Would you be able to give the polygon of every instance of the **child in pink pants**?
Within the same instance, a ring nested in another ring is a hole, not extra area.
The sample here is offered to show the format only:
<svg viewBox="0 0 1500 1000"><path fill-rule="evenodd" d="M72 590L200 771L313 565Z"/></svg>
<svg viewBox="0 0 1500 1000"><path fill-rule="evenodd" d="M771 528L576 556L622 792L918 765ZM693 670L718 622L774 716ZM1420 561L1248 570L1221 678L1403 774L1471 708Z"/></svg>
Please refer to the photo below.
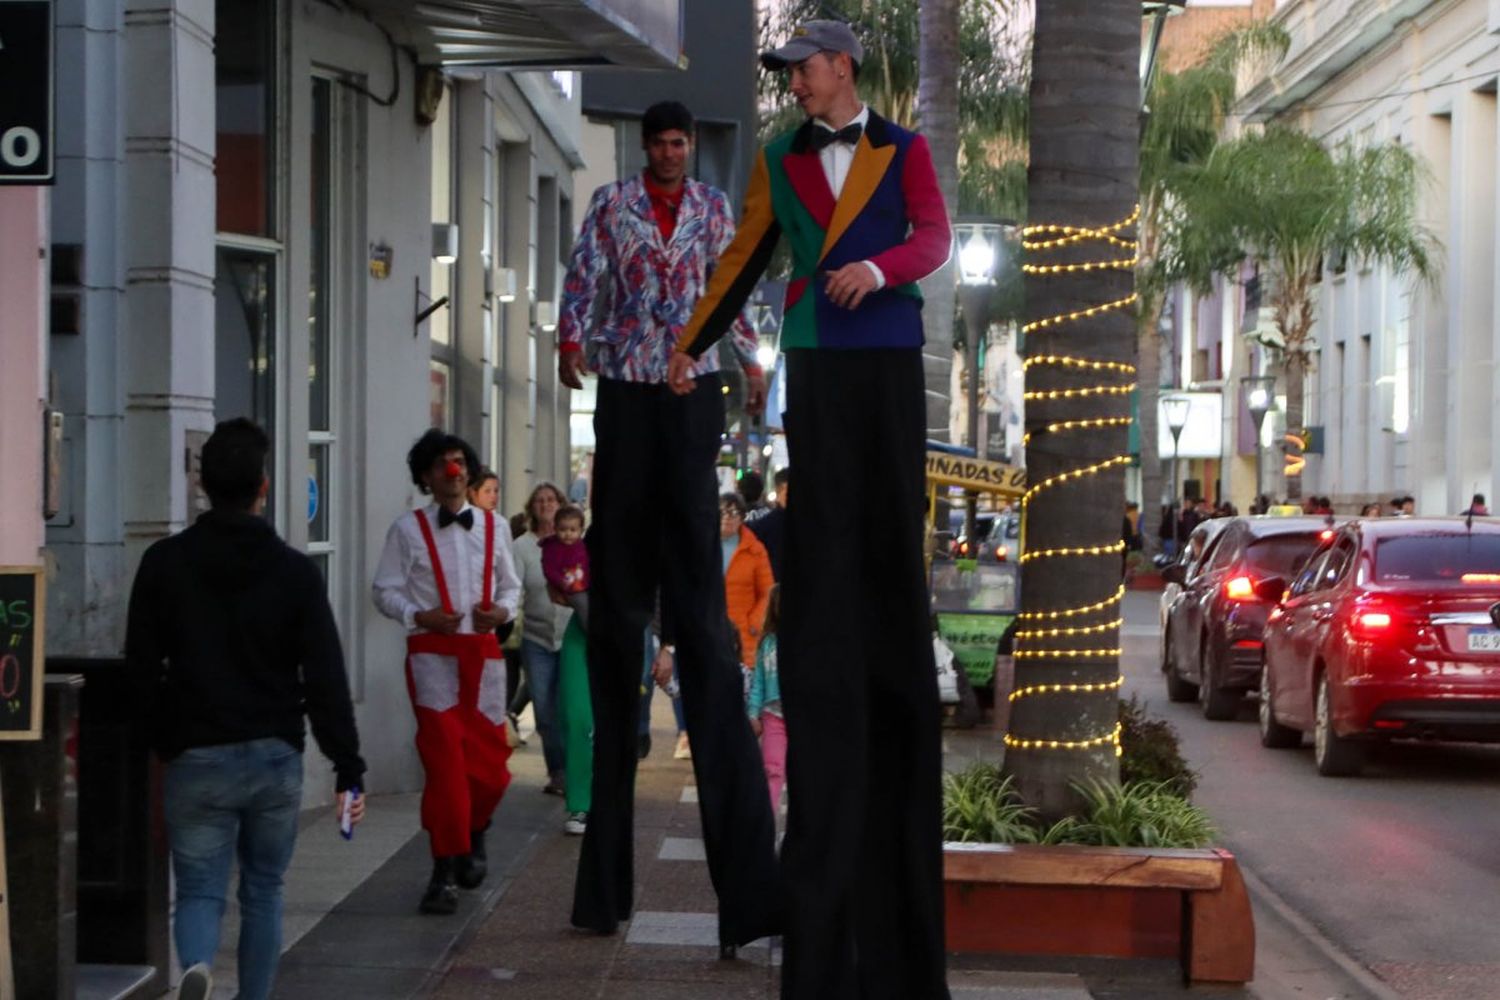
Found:
<svg viewBox="0 0 1500 1000"><path fill-rule="evenodd" d="M753 729L761 739L763 762L769 786L773 815L779 815L780 799L784 783L787 742L786 729L782 712L777 665L776 633L779 614L779 584L771 588L762 636L756 653L754 669L750 679L747 697L747 708Z"/></svg>

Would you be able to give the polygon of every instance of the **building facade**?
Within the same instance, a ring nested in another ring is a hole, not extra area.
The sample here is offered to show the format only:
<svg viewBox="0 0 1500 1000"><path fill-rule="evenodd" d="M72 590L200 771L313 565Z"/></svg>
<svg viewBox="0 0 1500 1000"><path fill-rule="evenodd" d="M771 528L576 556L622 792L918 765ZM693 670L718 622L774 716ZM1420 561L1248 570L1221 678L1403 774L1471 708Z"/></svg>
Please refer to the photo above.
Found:
<svg viewBox="0 0 1500 1000"><path fill-rule="evenodd" d="M58 180L51 207L50 387L53 404L65 414L62 504L46 526L49 655L111 658L121 652L126 603L135 565L149 544L187 525L206 504L194 481L195 456L216 420L244 415L265 424L276 444L268 516L291 544L310 553L323 568L343 638L374 792L412 787L419 779L401 664L400 627L379 617L369 598L370 577L389 523L419 500L403 465L407 447L428 425L450 426L471 439L501 475L503 510L518 510L533 481L567 474L568 401L557 385L552 338L561 272L573 230L574 172L582 166L577 68L596 65L674 66L683 56L678 0L560 0L523 4L487 0L458 6L379 0L363 6L278 0L184 0L150 4L61 0L58 5ZM309 798L330 794L328 782L309 780Z"/></svg>
<svg viewBox="0 0 1500 1000"><path fill-rule="evenodd" d="M1273 16L1292 36L1291 50L1274 73L1245 92L1239 109L1248 121L1291 124L1329 145L1398 142L1419 156L1428 170L1419 215L1441 245L1436 279L1430 283L1359 260L1329 261L1318 299L1314 365L1307 381L1308 421L1314 447L1304 475L1304 493L1329 494L1342 510L1409 492L1423 514L1461 511L1475 491L1494 498L1500 464L1500 436L1493 431L1500 398L1500 303L1497 299L1497 207L1500 203L1500 144L1497 140L1497 88L1500 84L1500 3L1493 0L1282 0Z"/></svg>

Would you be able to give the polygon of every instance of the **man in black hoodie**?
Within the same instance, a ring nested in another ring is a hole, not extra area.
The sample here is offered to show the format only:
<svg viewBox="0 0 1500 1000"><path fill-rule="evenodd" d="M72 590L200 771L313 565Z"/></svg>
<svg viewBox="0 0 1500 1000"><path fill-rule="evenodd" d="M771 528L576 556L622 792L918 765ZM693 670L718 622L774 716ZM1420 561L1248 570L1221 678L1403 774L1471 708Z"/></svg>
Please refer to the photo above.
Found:
<svg viewBox="0 0 1500 1000"><path fill-rule="evenodd" d="M185 531L151 545L142 559L131 595L125 648L130 664L152 678L151 717L156 747L166 763L165 814L176 886L174 938L185 971L179 996L195 1000L211 995L209 965L216 952L231 864L238 855L242 925L238 950L240 997L261 1000L271 992L281 948L281 882L295 845L303 779L304 713L320 748L334 764L338 811L358 823L365 807L359 788L364 770L338 635L320 571L308 557L284 544L261 515L269 484L265 469L270 442L259 426L242 418L219 423L201 451L201 481L213 507Z"/></svg>

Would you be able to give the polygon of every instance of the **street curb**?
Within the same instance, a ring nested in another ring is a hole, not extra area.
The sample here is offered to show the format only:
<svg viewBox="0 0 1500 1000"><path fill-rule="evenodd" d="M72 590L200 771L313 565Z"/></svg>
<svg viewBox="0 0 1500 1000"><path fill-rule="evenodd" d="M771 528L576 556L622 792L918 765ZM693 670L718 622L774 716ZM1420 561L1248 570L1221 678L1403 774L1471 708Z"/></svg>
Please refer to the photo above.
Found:
<svg viewBox="0 0 1500 1000"><path fill-rule="evenodd" d="M1241 872L1252 900L1272 911L1362 989L1366 991L1371 1000L1405 1000L1405 998L1330 939L1306 918L1299 913L1266 883L1242 863Z"/></svg>

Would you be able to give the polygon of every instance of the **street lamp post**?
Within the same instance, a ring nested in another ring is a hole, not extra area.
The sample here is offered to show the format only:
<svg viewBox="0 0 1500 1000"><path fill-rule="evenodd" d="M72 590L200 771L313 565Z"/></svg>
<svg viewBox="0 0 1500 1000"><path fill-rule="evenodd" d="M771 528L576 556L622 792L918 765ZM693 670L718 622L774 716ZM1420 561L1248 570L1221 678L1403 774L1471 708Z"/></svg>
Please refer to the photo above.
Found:
<svg viewBox="0 0 1500 1000"><path fill-rule="evenodd" d="M1167 18L1181 13L1186 5L1186 0L1142 0L1143 19L1146 24L1146 35L1143 40L1141 57L1142 108L1147 107L1150 90L1155 75L1160 44Z"/></svg>
<svg viewBox="0 0 1500 1000"><path fill-rule="evenodd" d="M1160 403L1163 418L1171 435L1173 447L1172 454L1172 489L1169 515L1172 520L1172 537L1175 543L1180 544L1181 540L1178 536L1177 504L1179 497L1179 478L1178 455L1180 435L1187 422L1191 407L1191 400L1185 395L1170 395L1161 398Z"/></svg>
<svg viewBox="0 0 1500 1000"><path fill-rule="evenodd" d="M991 297L1003 252L1002 239L1008 224L995 220L960 220L954 227L955 251L958 263L960 305L963 310L966 331L967 407L967 442L978 458L985 458L985 449L981 440L980 399L980 343L987 331ZM966 519L966 534L972 547L975 543L977 494L970 492Z"/></svg>
<svg viewBox="0 0 1500 1000"><path fill-rule="evenodd" d="M1272 398L1275 380L1272 375L1243 376L1241 382L1245 395L1246 402L1255 431L1255 496L1257 504L1262 493L1263 435L1263 426L1265 418L1272 407Z"/></svg>

